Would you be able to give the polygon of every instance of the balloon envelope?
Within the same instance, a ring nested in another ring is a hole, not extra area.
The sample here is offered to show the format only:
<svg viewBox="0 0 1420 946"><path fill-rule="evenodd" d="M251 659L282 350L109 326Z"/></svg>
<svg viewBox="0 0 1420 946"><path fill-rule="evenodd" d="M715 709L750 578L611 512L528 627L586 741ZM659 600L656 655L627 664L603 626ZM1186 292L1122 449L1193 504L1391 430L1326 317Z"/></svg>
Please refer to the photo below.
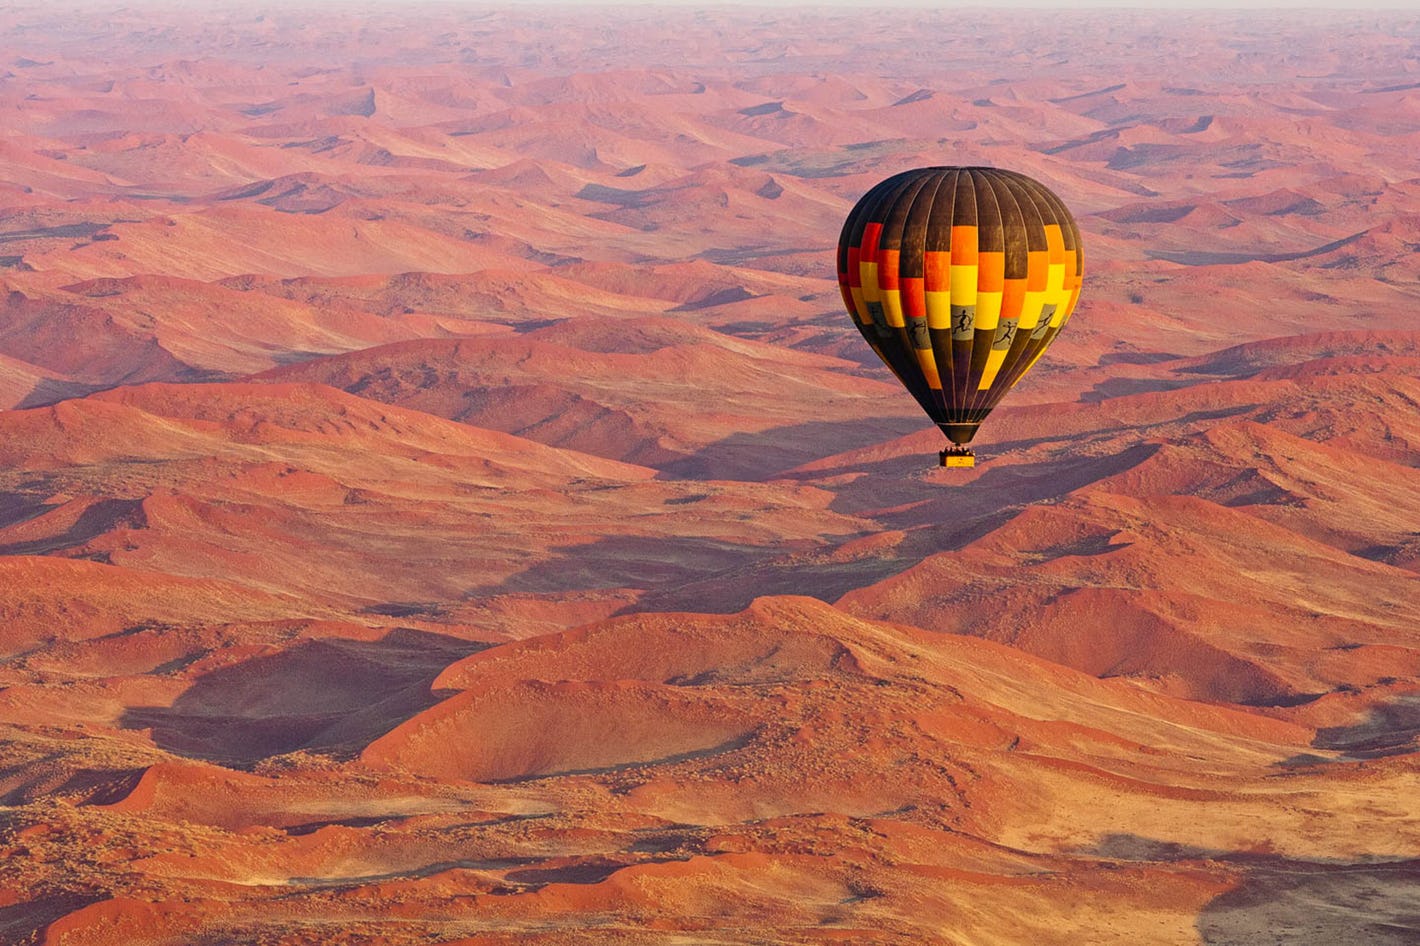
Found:
<svg viewBox="0 0 1420 946"><path fill-rule="evenodd" d="M965 445L1002 397L1036 361L1066 324L1078 298L1082 271L1081 239L1074 219L1056 194L1025 175L1000 169L976 167L935 167L912 170L890 177L871 189L848 214L838 246L838 275L846 307L870 345L954 444Z"/></svg>

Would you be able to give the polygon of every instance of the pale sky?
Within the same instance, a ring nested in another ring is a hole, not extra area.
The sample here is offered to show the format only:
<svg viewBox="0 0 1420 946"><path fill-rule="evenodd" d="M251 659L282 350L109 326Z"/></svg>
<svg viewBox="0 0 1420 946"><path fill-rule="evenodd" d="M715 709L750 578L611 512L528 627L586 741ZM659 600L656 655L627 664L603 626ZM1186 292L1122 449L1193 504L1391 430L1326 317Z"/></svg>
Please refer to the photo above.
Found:
<svg viewBox="0 0 1420 946"><path fill-rule="evenodd" d="M1026 9L1066 9L1088 7L1152 10L1185 9L1257 10L1332 10L1349 13L1380 10L1420 12L1420 0L1359 0L1349 3L1339 0L1142 0L954 0L889 0L877 3L868 0L713 0L529 0L358 0L292 0L282 8L293 9L328 6L351 8L455 8L495 11L509 6L594 9L601 7L647 6L712 9L720 8L777 9L851 8L861 10L903 8L926 8L944 10L997 9L1003 7ZM137 0L132 7L232 8L231 0ZM266 2L243 3L240 8L258 13L269 6ZM98 6L113 6L112 0L99 0Z"/></svg>
<svg viewBox="0 0 1420 946"><path fill-rule="evenodd" d="M814 2L799 0L730 0L726 2L705 2L701 0L567 0L501 0L493 6L554 6L588 8L645 5L696 8L811 9L817 7L872 9L876 8L995 9L1000 7L1054 9L1101 7L1156 10L1185 8L1199 10L1207 9L1332 10L1351 13L1369 10L1399 10L1420 12L1420 3L1415 0L1359 0L1353 4L1333 0L1158 0L1152 3L1139 0L993 0L989 4L976 0L894 0L890 2L874 3L861 0L818 0ZM475 8L490 5L480 0L442 0L447 5ZM427 0L377 0L382 6L427 5Z"/></svg>

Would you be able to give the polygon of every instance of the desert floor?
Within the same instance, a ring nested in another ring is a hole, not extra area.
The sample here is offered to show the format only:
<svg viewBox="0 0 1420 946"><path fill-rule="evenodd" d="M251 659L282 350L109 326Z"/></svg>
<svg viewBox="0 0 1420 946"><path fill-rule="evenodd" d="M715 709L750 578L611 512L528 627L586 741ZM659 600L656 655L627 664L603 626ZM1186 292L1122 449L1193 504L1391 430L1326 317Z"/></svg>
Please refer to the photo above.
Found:
<svg viewBox="0 0 1420 946"><path fill-rule="evenodd" d="M0 944L47 946L731 944L1386 946L1420 941L1420 16L1404 13L754 10L389 7L380 12L298 5L264 12L30 7L0 10ZM975 470L936 469L940 435L870 352L842 310L832 256L844 215L878 179L917 165L1002 165L1045 180L1074 211L1085 237L1085 294L1064 335L981 430Z"/></svg>

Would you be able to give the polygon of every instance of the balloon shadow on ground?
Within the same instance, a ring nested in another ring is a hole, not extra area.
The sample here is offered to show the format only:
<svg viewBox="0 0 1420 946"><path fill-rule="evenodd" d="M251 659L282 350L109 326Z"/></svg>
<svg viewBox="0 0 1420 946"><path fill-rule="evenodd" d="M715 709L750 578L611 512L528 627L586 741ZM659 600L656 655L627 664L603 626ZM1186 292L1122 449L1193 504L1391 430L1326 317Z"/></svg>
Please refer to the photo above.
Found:
<svg viewBox="0 0 1420 946"><path fill-rule="evenodd" d="M279 652L249 659L202 674L168 707L144 706L129 708L119 720L124 729L149 729L156 746L174 754L241 768L265 758L299 750L317 751L343 757L358 751L368 742L444 698L429 687L442 668L489 645L413 629L396 628L377 641L325 638L301 641Z"/></svg>

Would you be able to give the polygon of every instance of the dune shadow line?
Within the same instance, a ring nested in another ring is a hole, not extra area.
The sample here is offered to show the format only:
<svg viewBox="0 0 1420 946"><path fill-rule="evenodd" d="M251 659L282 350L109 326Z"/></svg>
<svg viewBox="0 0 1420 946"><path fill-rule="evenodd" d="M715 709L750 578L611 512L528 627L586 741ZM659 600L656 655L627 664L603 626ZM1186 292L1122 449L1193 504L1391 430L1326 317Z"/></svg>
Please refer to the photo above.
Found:
<svg viewBox="0 0 1420 946"><path fill-rule="evenodd" d="M408 628L395 628L377 641L325 638L301 641L279 652L251 658L198 676L170 707L144 706L130 708L120 718L121 727L149 730L156 746L177 755L243 768L262 759L299 750L353 755L375 738L438 702L445 696L429 688L444 666L490 645Z"/></svg>

